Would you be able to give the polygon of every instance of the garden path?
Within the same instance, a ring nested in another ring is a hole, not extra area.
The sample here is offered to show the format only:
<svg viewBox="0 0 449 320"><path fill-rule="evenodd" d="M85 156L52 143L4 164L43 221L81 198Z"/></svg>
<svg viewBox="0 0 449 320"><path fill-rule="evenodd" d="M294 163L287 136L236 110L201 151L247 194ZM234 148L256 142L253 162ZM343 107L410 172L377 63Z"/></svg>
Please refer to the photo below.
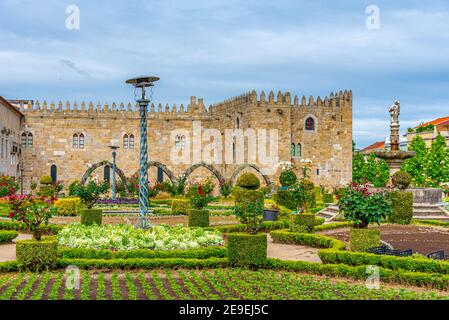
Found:
<svg viewBox="0 0 449 320"><path fill-rule="evenodd" d="M322 263L318 255L318 249L299 245L289 244L284 244L274 243L271 237L268 235L268 243L267 256L270 258L275 258L285 260L297 260L312 262L317 262Z"/></svg>
<svg viewBox="0 0 449 320"><path fill-rule="evenodd" d="M17 238L13 240L13 243L0 245L0 262L16 260L16 248L15 241L20 240L24 240L31 239L33 235L29 234L19 233L18 237Z"/></svg>

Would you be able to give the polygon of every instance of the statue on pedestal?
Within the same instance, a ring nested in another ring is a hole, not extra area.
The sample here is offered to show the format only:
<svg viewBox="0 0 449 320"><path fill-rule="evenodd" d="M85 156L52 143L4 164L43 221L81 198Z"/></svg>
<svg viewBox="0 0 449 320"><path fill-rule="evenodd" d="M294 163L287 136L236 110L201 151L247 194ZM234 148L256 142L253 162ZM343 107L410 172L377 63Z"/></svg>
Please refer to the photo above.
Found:
<svg viewBox="0 0 449 320"><path fill-rule="evenodd" d="M389 111L391 119L391 125L395 125L393 126L399 125L400 106L400 103L397 99L389 109Z"/></svg>

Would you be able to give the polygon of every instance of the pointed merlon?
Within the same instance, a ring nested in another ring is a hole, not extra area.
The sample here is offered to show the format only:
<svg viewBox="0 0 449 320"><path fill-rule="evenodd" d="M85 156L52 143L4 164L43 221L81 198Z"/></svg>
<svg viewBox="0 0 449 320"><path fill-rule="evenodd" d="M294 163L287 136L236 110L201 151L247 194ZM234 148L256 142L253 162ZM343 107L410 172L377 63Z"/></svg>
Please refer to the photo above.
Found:
<svg viewBox="0 0 449 320"><path fill-rule="evenodd" d="M120 105L120 111L125 111L125 106L123 102L121 102Z"/></svg>
<svg viewBox="0 0 449 320"><path fill-rule="evenodd" d="M63 105L61 101L59 101L58 104L58 110L63 110Z"/></svg>
<svg viewBox="0 0 449 320"><path fill-rule="evenodd" d="M324 105L325 107L329 107L329 98L326 96L324 100Z"/></svg>
<svg viewBox="0 0 449 320"><path fill-rule="evenodd" d="M262 91L260 95L260 102L266 102L266 95L264 91Z"/></svg>
<svg viewBox="0 0 449 320"><path fill-rule="evenodd" d="M306 104L306 98L303 94L301 101L301 106L305 106Z"/></svg>
<svg viewBox="0 0 449 320"><path fill-rule="evenodd" d="M284 98L285 96L285 103L288 105L292 104L291 103L291 97L290 92L286 91L288 92L286 92Z"/></svg>
<svg viewBox="0 0 449 320"><path fill-rule="evenodd" d="M114 101L112 104L112 111L117 111L117 105Z"/></svg>
<svg viewBox="0 0 449 320"><path fill-rule="evenodd" d="M180 112L183 113L185 112L184 106L182 103L180 106Z"/></svg>
<svg viewBox="0 0 449 320"><path fill-rule="evenodd" d="M162 111L162 104L160 103L159 102L158 106L157 110L158 108L157 112L161 113Z"/></svg>
<svg viewBox="0 0 449 320"><path fill-rule="evenodd" d="M86 106L85 101L82 101L81 106L81 110L84 111L86 110Z"/></svg>
<svg viewBox="0 0 449 320"><path fill-rule="evenodd" d="M320 95L319 97L318 95L317 100L317 106L322 106L323 105L322 102Z"/></svg>
<svg viewBox="0 0 449 320"><path fill-rule="evenodd" d="M75 100L74 105L74 110L78 111L78 104Z"/></svg>
<svg viewBox="0 0 449 320"><path fill-rule="evenodd" d="M153 113L155 112L155 107L154 103L152 103L150 108L150 112Z"/></svg>
<svg viewBox="0 0 449 320"><path fill-rule="evenodd" d="M277 99L277 103L281 104L285 101L282 100L284 100L284 96L283 96L281 91L278 91Z"/></svg>
<svg viewBox="0 0 449 320"><path fill-rule="evenodd" d="M127 106L127 111L132 111L132 107L131 103L128 103Z"/></svg>
<svg viewBox="0 0 449 320"><path fill-rule="evenodd" d="M273 91L270 91L269 96L269 104L274 104L274 95Z"/></svg>
<svg viewBox="0 0 449 320"><path fill-rule="evenodd" d="M309 100L308 106L314 106L314 99L312 95L311 97L310 95Z"/></svg>
<svg viewBox="0 0 449 320"><path fill-rule="evenodd" d="M50 104L50 109L53 110L55 110L55 104L52 100Z"/></svg>
<svg viewBox="0 0 449 320"><path fill-rule="evenodd" d="M170 110L169 105L170 104L166 103L165 108L165 113L169 113Z"/></svg>
<svg viewBox="0 0 449 320"><path fill-rule="evenodd" d="M104 112L108 112L109 110L109 106L107 102L106 102L103 109Z"/></svg>
<svg viewBox="0 0 449 320"><path fill-rule="evenodd" d="M92 101L90 101L89 104L88 109L89 111L93 111L94 110L94 106Z"/></svg>

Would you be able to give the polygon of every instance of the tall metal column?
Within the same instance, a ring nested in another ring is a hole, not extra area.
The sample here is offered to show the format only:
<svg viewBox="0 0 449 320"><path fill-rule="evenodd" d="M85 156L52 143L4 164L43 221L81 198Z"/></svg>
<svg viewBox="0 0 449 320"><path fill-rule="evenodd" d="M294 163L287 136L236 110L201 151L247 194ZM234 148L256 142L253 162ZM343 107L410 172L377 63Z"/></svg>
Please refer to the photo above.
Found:
<svg viewBox="0 0 449 320"><path fill-rule="evenodd" d="M112 165L112 200L116 200L116 154L117 156L116 150L120 148L120 147L114 145L110 145L109 147L110 149L111 147L113 160Z"/></svg>
<svg viewBox="0 0 449 320"><path fill-rule="evenodd" d="M150 77L144 76L127 80L126 83L131 84L136 88L140 88L142 92L141 98L136 100L139 105L140 123L140 156L139 179L139 215L135 227L145 229L150 227L150 222L148 219L148 153L147 126L147 108L150 100L146 98L145 88L154 86L153 82L154 82L160 79L156 77Z"/></svg>

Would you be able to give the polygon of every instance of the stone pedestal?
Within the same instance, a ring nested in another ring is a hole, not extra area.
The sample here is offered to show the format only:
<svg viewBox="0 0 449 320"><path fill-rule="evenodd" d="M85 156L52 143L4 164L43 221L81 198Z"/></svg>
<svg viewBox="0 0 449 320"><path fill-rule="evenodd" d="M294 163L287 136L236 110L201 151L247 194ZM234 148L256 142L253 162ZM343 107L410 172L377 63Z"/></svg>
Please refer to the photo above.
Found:
<svg viewBox="0 0 449 320"><path fill-rule="evenodd" d="M377 157L385 160L389 166L390 172L390 178L395 172L399 171L402 164L405 160L414 156L416 152L412 151L390 150L379 150L381 151L376 151L374 152Z"/></svg>

